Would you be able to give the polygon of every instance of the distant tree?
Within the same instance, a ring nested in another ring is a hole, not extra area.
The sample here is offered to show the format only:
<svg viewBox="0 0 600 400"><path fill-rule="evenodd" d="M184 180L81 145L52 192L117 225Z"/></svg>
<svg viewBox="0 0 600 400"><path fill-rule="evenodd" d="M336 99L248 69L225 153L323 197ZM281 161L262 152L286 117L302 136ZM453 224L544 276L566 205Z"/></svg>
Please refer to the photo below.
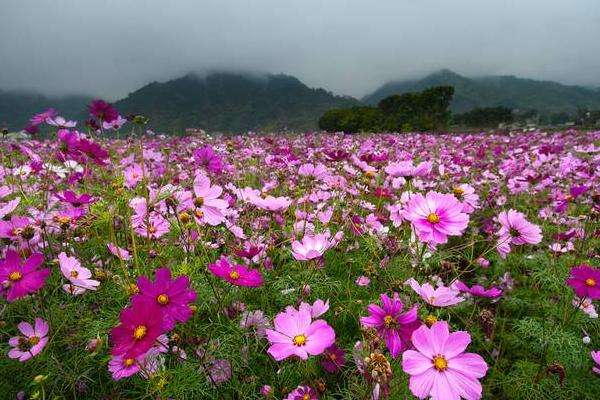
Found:
<svg viewBox="0 0 600 400"><path fill-rule="evenodd" d="M454 115L454 122L458 125L470 127L485 128L495 127L502 123L509 123L513 122L514 118L512 111L510 108L500 106L500 107L475 108L468 112L461 114Z"/></svg>
<svg viewBox="0 0 600 400"><path fill-rule="evenodd" d="M377 107L356 107L341 109L333 109L326 112L319 121L319 128L328 131L342 131L350 133L361 132L394 131L398 132L414 130L425 131L431 131L446 128L452 116L448 110L454 91L452 86L441 86L428 89L422 92L390 96L380 101Z"/></svg>

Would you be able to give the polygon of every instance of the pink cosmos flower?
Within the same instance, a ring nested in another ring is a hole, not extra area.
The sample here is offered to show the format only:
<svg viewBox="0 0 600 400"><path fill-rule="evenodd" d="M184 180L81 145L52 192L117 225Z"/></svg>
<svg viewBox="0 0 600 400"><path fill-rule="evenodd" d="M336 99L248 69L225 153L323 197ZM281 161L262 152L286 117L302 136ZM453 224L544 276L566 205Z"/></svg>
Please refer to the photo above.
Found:
<svg viewBox="0 0 600 400"><path fill-rule="evenodd" d="M61 271L64 277L69 280L70 283L64 285L63 288L66 292L75 295L81 294L88 290L96 290L100 283L99 281L91 279L92 275L90 270L81 266L80 262L74 257L68 257L65 252L61 252L58 256L59 263Z"/></svg>
<svg viewBox="0 0 600 400"><path fill-rule="evenodd" d="M435 288L429 283L425 283L421 286L415 279L411 278L405 282L424 300L424 301L433 306L438 307L443 307L455 305L465 300L464 298L460 296L458 291L446 286L442 286Z"/></svg>
<svg viewBox="0 0 600 400"><path fill-rule="evenodd" d="M231 264L226 257L222 256L220 260L215 263L208 265L208 269L215 275L227 281L232 284L238 286L257 287L262 286L263 280L261 273L257 270L248 268L245 266L237 264Z"/></svg>
<svg viewBox="0 0 600 400"><path fill-rule="evenodd" d="M217 174L221 173L223 169L223 162L220 156L218 156L210 145L205 145L204 147L196 149L193 154L193 156L197 164L205 167L206 170Z"/></svg>
<svg viewBox="0 0 600 400"><path fill-rule="evenodd" d="M590 298L592 300L596 300L600 299L600 270L591 266L586 264L583 264L578 266L571 268L569 277L566 282L573 290L577 296Z"/></svg>
<svg viewBox="0 0 600 400"><path fill-rule="evenodd" d="M471 340L470 336L467 332L461 331L450 333L447 321L438 321L433 324L431 328L423 325L412 334L412 343L417 350L408 350L402 354L402 367L405 372L410 375L409 386L412 393L420 399L424 399L430 396L434 400L459 400L463 398L469 400L481 399L482 393L482 386L478 379L482 378L487 372L487 365L483 358L477 354L464 352Z"/></svg>
<svg viewBox="0 0 600 400"><path fill-rule="evenodd" d="M411 222L414 229L419 239L424 242L436 244L442 244L447 242L447 236L460 236L467 227L469 220L469 215L463 212L463 205L452 194L443 194L436 192L428 192L425 197L420 194L416 194L412 195L406 206L404 217Z"/></svg>
<svg viewBox="0 0 600 400"><path fill-rule="evenodd" d="M108 130L110 129L115 130L119 130L127 121L127 119L122 117L123 116L118 115L116 118L111 121L103 121L102 124L103 129Z"/></svg>
<svg viewBox="0 0 600 400"><path fill-rule="evenodd" d="M22 335L9 338L9 344L12 348L8 351L8 356L13 359L17 359L21 362L26 361L40 353L49 341L47 335L49 330L49 326L47 322L40 318L35 318L34 326L27 322L22 322L18 324L18 328Z"/></svg>
<svg viewBox="0 0 600 400"><path fill-rule="evenodd" d="M176 322L185 322L193 315L189 305L196 300L196 292L190 288L190 279L186 276L180 276L174 279L171 278L171 271L167 268L161 268L156 271L156 278L154 282L150 281L146 276L140 276L136 282L140 292L131 299L134 305L139 302L143 304L154 302L159 308L163 314L165 320L165 324L168 330L174 327Z"/></svg>
<svg viewBox="0 0 600 400"><path fill-rule="evenodd" d="M462 203L463 207L462 212L470 214L479 208L479 196L475 193L475 189L471 185L467 184L460 184L453 189L453 193L456 198Z"/></svg>
<svg viewBox="0 0 600 400"><path fill-rule="evenodd" d="M7 302L12 302L28 294L36 292L44 286L46 280L51 272L49 268L38 268L44 263L44 256L40 253L35 253L25 260L21 260L19 254L13 250L6 251L6 258L0 264L0 285L1 283L0 293L6 296Z"/></svg>
<svg viewBox="0 0 600 400"><path fill-rule="evenodd" d="M73 121L67 120L61 116L57 116L53 117L50 117L46 118L45 122L50 125L60 128L64 129L65 128L73 128L77 125L77 121Z"/></svg>
<svg viewBox="0 0 600 400"><path fill-rule="evenodd" d="M414 330L418 328L421 324L418 318L417 311L418 306L414 305L411 309L403 313L402 312L404 306L397 293L394 293L392 298L389 298L387 294L380 294L381 306L374 304L368 305L369 316L360 318L360 321L363 326L370 328L376 328L385 341L388 349L393 358L398 357L402 351L410 346L410 338Z"/></svg>
<svg viewBox="0 0 600 400"><path fill-rule="evenodd" d="M134 358L126 358L120 355L113 355L108 364L108 369L112 376L113 380L117 381L121 379L126 378L141 372L143 376L147 376L155 371L158 364L156 360L159 355L168 351L168 339L166 335L161 335L157 340L157 344L151 348L145 353Z"/></svg>
<svg viewBox="0 0 600 400"><path fill-rule="evenodd" d="M264 210L274 212L286 210L290 206L293 201L289 198L284 196L280 197L276 197L268 195L264 197L258 196L251 196L247 199L250 203L259 208Z"/></svg>
<svg viewBox="0 0 600 400"><path fill-rule="evenodd" d="M91 116L92 116L103 122L110 122L118 118L119 114L115 108L110 104L102 100L98 99L93 101L88 107Z"/></svg>
<svg viewBox="0 0 600 400"><path fill-rule="evenodd" d="M144 176L144 172L141 166L136 163L134 163L125 168L123 172L125 180L125 186L130 189L135 187L142 180Z"/></svg>
<svg viewBox="0 0 600 400"><path fill-rule="evenodd" d="M125 358L135 358L147 352L155 343L158 337L167 331L167 324L165 323L162 311L155 302L145 301L139 301L122 311L119 317L120 321L120 325L111 329L110 335L113 345L111 352L112 355L121 355Z"/></svg>
<svg viewBox="0 0 600 400"><path fill-rule="evenodd" d="M120 259L124 261L127 261L131 259L131 256L129 252L125 249L121 248L117 246L113 243L108 243L107 246L110 252L115 256Z"/></svg>
<svg viewBox="0 0 600 400"><path fill-rule="evenodd" d="M15 210L18 206L20 202L20 197L18 197L5 203L0 203L0 219L2 219L9 214Z"/></svg>
<svg viewBox="0 0 600 400"><path fill-rule="evenodd" d="M466 284L459 280L455 280L450 287L461 292L468 293L472 295L477 297L496 298L502 296L502 290L496 287L491 287L486 290L483 286L479 285L474 285L469 288Z"/></svg>
<svg viewBox="0 0 600 400"><path fill-rule="evenodd" d="M336 344L334 344L327 348L322 355L321 365L327 372L331 373L335 373L339 371L343 367L345 363L345 355L344 351L339 348Z"/></svg>
<svg viewBox="0 0 600 400"><path fill-rule="evenodd" d="M292 254L296 260L305 261L322 257L325 251L332 247L333 247L333 242L329 240L329 235L323 233L314 235L307 232L300 243L297 239L291 244L292 250Z"/></svg>
<svg viewBox="0 0 600 400"><path fill-rule="evenodd" d="M266 334L271 345L267 351L275 360L280 361L292 356L297 356L303 360L307 360L309 355L318 355L335 342L335 333L332 327L328 325L326 321L321 319L313 321L310 312L304 308L298 311L293 309L278 314L274 320L274 329L267 329Z"/></svg>
<svg viewBox="0 0 600 400"><path fill-rule="evenodd" d="M511 209L510 210L501 212L498 216L501 227L497 234L498 235L497 250L503 258L510 252L510 245L536 244L541 242L542 238L540 227L527 221L524 214L515 210Z"/></svg>
<svg viewBox="0 0 600 400"><path fill-rule="evenodd" d="M596 351L592 351L590 354L592 359L595 363L596 364L592 369L592 371L599 375L600 375L600 350Z"/></svg>
<svg viewBox="0 0 600 400"><path fill-rule="evenodd" d="M197 219L210 225L215 226L221 224L225 219L225 211L229 206L227 201L219 198L223 191L221 187L216 185L212 187L210 180L207 176L201 174L196 176L193 187L195 197L192 201L193 205L195 208L195 215Z"/></svg>
<svg viewBox="0 0 600 400"><path fill-rule="evenodd" d="M363 286L361 287L369 286L369 285L371 281L367 276L361 275L355 280L355 284L358 286Z"/></svg>
<svg viewBox="0 0 600 400"><path fill-rule="evenodd" d="M299 386L295 389L289 393L285 400L318 400L319 398L317 393L314 389L309 386Z"/></svg>
<svg viewBox="0 0 600 400"><path fill-rule="evenodd" d="M408 178L418 176L423 177L427 175L431 172L432 167L432 163L427 161L422 162L416 166L414 166L413 161L409 160L410 161L403 161L391 163L385 168L385 172L389 175L393 177L406 177Z"/></svg>
<svg viewBox="0 0 600 400"><path fill-rule="evenodd" d="M77 194L70 190L66 190L61 194L57 194L55 195L58 199L62 201L70 204L74 207L80 207L91 203L94 201L91 195L85 193L81 195L77 195Z"/></svg>
<svg viewBox="0 0 600 400"><path fill-rule="evenodd" d="M264 338L266 335L266 330L270 325L269 320L265 316L263 310L258 310L254 311L243 311L240 322L240 328L247 329L254 328L256 332L256 336L259 338Z"/></svg>

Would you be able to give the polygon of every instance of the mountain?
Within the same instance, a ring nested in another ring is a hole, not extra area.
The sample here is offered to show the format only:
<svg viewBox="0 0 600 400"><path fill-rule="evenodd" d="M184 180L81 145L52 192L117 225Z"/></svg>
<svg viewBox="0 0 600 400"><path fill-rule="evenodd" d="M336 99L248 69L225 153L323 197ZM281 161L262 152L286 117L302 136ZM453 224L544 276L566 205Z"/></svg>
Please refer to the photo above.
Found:
<svg viewBox="0 0 600 400"><path fill-rule="evenodd" d="M92 99L88 97L82 96L48 97L40 94L28 92L6 91L0 90L0 129L5 127L11 130L19 130L23 128L34 114L53 108L66 118L76 119L83 114L86 106Z"/></svg>
<svg viewBox="0 0 600 400"><path fill-rule="evenodd" d="M348 97L336 96L322 89L311 89L294 77L283 75L271 75L257 76L229 73L213 73L205 77L189 74L181 78L162 83L153 82L130 94L126 98L115 103L118 110L125 115L129 113L141 114L150 118L149 126L158 131L169 132L181 132L186 128L201 128L208 131L241 132L252 130L272 131L286 129L298 131L316 129L319 117L330 108L347 107L360 104L358 100Z"/></svg>
<svg viewBox="0 0 600 400"><path fill-rule="evenodd" d="M450 85L455 87L454 98L450 108L454 113L462 113L477 107L493 107L502 106L524 110L534 109L545 114L563 112L574 113L579 108L600 109L600 90L576 86L571 86L549 81L539 81L511 76L491 76L475 78L468 78L448 70L442 70L418 80L400 81L386 83L370 95L365 96L361 101L374 105L384 98L394 94L423 90L433 86Z"/></svg>

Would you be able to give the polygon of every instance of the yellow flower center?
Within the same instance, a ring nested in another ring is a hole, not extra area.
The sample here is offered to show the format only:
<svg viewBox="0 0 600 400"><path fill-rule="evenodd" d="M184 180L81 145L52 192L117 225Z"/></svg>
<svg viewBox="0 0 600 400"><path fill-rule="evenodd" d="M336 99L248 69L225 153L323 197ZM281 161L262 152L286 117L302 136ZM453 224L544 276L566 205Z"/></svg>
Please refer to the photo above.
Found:
<svg viewBox="0 0 600 400"><path fill-rule="evenodd" d="M585 283L586 285L591 287L596 286L596 282L593 278L589 278L585 280Z"/></svg>
<svg viewBox="0 0 600 400"><path fill-rule="evenodd" d="M240 274L236 271L232 271L229 273L229 277L234 280L236 280L240 278Z"/></svg>
<svg viewBox="0 0 600 400"><path fill-rule="evenodd" d="M151 234L153 234L157 232L157 228L155 226L151 225L150 225L148 229L148 232Z"/></svg>
<svg viewBox="0 0 600 400"><path fill-rule="evenodd" d="M131 283L127 286L127 290L130 295L138 294L139 290L138 286L134 283Z"/></svg>
<svg viewBox="0 0 600 400"><path fill-rule="evenodd" d="M464 189L463 189L460 187L456 187L453 189L453 193L458 197L462 196L464 193Z"/></svg>
<svg viewBox="0 0 600 400"><path fill-rule="evenodd" d="M201 197L196 197L194 200L194 205L197 207L201 207L204 203L204 199Z"/></svg>
<svg viewBox="0 0 600 400"><path fill-rule="evenodd" d="M430 327L438 320L436 316L432 315L428 315L425 319L424 322L425 320L426 325Z"/></svg>
<svg viewBox="0 0 600 400"><path fill-rule="evenodd" d="M203 212L202 210L198 209L196 209L194 213L196 217L200 219L203 218L204 213Z"/></svg>
<svg viewBox="0 0 600 400"><path fill-rule="evenodd" d="M134 359L130 358L126 358L128 359L124 359L123 364L127 367L128 367L134 364Z"/></svg>
<svg viewBox="0 0 600 400"><path fill-rule="evenodd" d="M384 323L386 327L390 328L395 326L396 324L396 322L393 316L389 315L386 315L384 318Z"/></svg>
<svg viewBox="0 0 600 400"><path fill-rule="evenodd" d="M440 220L439 216L435 213L430 213L427 217L427 221L433 224L436 224L440 222Z"/></svg>
<svg viewBox="0 0 600 400"><path fill-rule="evenodd" d="M23 229L21 228L14 228L12 231L12 235L15 236L20 236L23 231Z"/></svg>
<svg viewBox="0 0 600 400"><path fill-rule="evenodd" d="M37 336L33 336L29 337L28 341L30 345L34 346L40 342L40 338Z"/></svg>
<svg viewBox="0 0 600 400"><path fill-rule="evenodd" d="M70 272L70 276L73 278L77 278L79 273L77 272L79 271L73 270Z"/></svg>
<svg viewBox="0 0 600 400"><path fill-rule="evenodd" d="M22 279L22 273L18 271L13 271L15 272L11 272L8 277L9 280L14 282L18 281Z"/></svg>
<svg viewBox="0 0 600 400"><path fill-rule="evenodd" d="M70 223L71 219L69 216L58 216L57 221L62 225L66 225Z"/></svg>
<svg viewBox="0 0 600 400"><path fill-rule="evenodd" d="M301 334L302 335L296 335L293 339L293 344L297 346L301 346L305 344L307 339L305 335Z"/></svg>
<svg viewBox="0 0 600 400"><path fill-rule="evenodd" d="M161 295L157 296L157 302L161 305L166 305L168 304L170 300L167 294L159 294Z"/></svg>
<svg viewBox="0 0 600 400"><path fill-rule="evenodd" d="M448 363L446 359L443 356L439 355L435 357L434 356L433 363L435 368L439 371L445 371L448 367Z"/></svg>
<svg viewBox="0 0 600 400"><path fill-rule="evenodd" d="M310 395L308 394L304 394L302 399L305 400L310 400Z"/></svg>
<svg viewBox="0 0 600 400"><path fill-rule="evenodd" d="M134 331L133 335L134 339L139 340L143 339L146 336L147 332L147 327L143 325L138 325L134 330Z"/></svg>

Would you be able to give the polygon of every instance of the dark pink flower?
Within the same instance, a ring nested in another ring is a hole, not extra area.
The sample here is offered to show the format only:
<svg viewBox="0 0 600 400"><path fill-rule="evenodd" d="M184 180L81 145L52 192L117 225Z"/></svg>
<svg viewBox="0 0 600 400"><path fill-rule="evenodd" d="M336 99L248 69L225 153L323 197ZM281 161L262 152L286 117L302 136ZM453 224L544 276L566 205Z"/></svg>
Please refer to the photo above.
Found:
<svg viewBox="0 0 600 400"><path fill-rule="evenodd" d="M110 104L102 100L98 99L93 101L88 107L91 116L92 116L103 122L111 122L119 117L119 114L115 108Z"/></svg>
<svg viewBox="0 0 600 400"><path fill-rule="evenodd" d="M325 350L322 356L321 365L327 372L331 373L335 373L339 371L345 364L345 355L344 351L339 348L335 343Z"/></svg>
<svg viewBox="0 0 600 400"><path fill-rule="evenodd" d="M234 285L252 287L258 287L262 285L263 281L262 275L258 270L250 269L242 265L236 264L231 264L226 257L221 257L221 259L215 263L208 265L208 269L215 275L225 280Z"/></svg>
<svg viewBox="0 0 600 400"><path fill-rule="evenodd" d="M7 250L6 257L0 264L0 283L2 284L1 293L5 294L7 301L12 302L28 294L36 292L44 286L45 282L51 271L47 268L39 268L45 259L41 253L35 253L25 260L21 260L19 254L13 250Z"/></svg>
<svg viewBox="0 0 600 400"><path fill-rule="evenodd" d="M163 317L163 313L159 306L153 301L138 301L131 306L123 310L120 315L120 325L112 329L110 334L113 345L111 352L112 355L120 355L126 358L134 358L145 353L154 345L157 338L168 330Z"/></svg>
<svg viewBox="0 0 600 400"><path fill-rule="evenodd" d="M404 306L397 293L394 293L392 299L386 294L380 294L381 306L374 304L368 305L369 316L360 318L360 321L363 326L371 328L376 328L385 341L391 355L395 358L399 356L401 352L410 346L410 338L414 330L418 328L421 324L417 314L418 305L414 305L411 309L403 313L402 312Z"/></svg>
<svg viewBox="0 0 600 400"><path fill-rule="evenodd" d="M192 312L189 306L196 300L196 292L190 288L190 279L186 276L180 276L174 279L171 278L171 271L167 268L161 268L156 271L156 278L154 282L150 281L146 276L138 277L137 284L140 292L132 298L133 304L151 302L155 303L161 310L164 316L168 329L172 329L176 322L185 322L192 316Z"/></svg>
<svg viewBox="0 0 600 400"><path fill-rule="evenodd" d="M472 295L477 297L496 298L502 296L502 290L496 287L492 287L487 289L480 285L474 285L469 288L466 284L459 280L452 283L451 288L458 290L461 292L468 293Z"/></svg>
<svg viewBox="0 0 600 400"><path fill-rule="evenodd" d="M222 173L223 167L223 163L221 157L218 156L210 145L206 145L206 146L199 148L194 151L193 156L197 164L201 166L204 166L206 170L218 174Z"/></svg>
<svg viewBox="0 0 600 400"><path fill-rule="evenodd" d="M578 266L571 268L569 277L566 282L573 290L578 297L586 297L595 300L600 299L600 270L591 266L586 264L583 264Z"/></svg>

